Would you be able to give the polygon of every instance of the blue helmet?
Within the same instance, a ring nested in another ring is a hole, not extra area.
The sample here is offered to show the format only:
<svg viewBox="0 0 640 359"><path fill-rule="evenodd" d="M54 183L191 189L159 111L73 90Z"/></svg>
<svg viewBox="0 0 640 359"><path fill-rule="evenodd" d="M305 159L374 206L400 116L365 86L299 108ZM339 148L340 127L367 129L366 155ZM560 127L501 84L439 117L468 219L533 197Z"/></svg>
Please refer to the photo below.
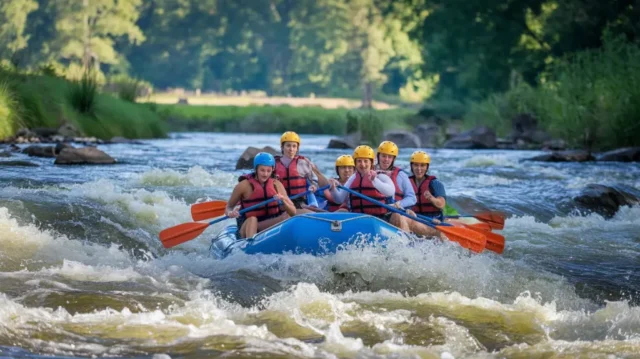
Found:
<svg viewBox="0 0 640 359"><path fill-rule="evenodd" d="M258 165L263 165L273 167L275 166L275 159L271 154L264 152L259 152L255 157L253 163L253 167L254 171L257 170Z"/></svg>

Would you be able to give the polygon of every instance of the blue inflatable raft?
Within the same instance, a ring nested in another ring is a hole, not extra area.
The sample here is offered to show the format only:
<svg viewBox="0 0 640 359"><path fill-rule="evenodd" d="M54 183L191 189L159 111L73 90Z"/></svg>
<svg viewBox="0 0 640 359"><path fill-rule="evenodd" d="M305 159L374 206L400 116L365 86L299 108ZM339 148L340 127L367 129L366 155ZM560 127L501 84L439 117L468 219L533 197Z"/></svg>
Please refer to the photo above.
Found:
<svg viewBox="0 0 640 359"><path fill-rule="evenodd" d="M323 212L298 215L264 230L248 240L237 238L237 225L232 225L227 227L212 240L210 251L213 257L221 259L227 256L233 251L240 250L248 254L264 253L262 254L303 253L318 255L334 253L340 248L350 244L362 244L385 241L390 238L401 236L408 238L407 234L400 229L380 219L366 214L343 212Z"/></svg>

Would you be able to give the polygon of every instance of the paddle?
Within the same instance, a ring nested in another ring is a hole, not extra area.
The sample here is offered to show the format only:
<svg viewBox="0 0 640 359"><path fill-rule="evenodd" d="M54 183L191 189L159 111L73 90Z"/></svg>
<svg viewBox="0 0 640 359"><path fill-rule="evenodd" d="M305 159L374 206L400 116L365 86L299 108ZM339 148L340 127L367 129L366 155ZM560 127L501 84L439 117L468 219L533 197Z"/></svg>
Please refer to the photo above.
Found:
<svg viewBox="0 0 640 359"><path fill-rule="evenodd" d="M199 236L209 226L229 218L227 215L207 223L197 222L185 223L172 227L163 230L159 233L159 237L162 243L165 248L170 248L195 238ZM264 206L276 200L275 198L270 198L270 199L244 209L239 212L241 215L245 213ZM300 194L303 195L311 191L307 191ZM324 190L330 186L326 186L321 189Z"/></svg>
<svg viewBox="0 0 640 359"><path fill-rule="evenodd" d="M504 251L505 243L505 239L502 235L491 232L491 227L486 223L464 224L466 223L445 223L442 225L452 225L456 227L465 227L477 232L480 232L485 235L487 240L485 248L500 254ZM418 214L416 214L419 218L431 221L433 220L429 217Z"/></svg>
<svg viewBox="0 0 640 359"><path fill-rule="evenodd" d="M472 215L444 216L448 219L465 218L475 218L490 225L492 229L500 230L504 229L505 215L499 212L491 211L485 211L487 212L482 212Z"/></svg>
<svg viewBox="0 0 640 359"><path fill-rule="evenodd" d="M193 221L198 221L216 217L224 215L227 203L226 201L216 200L211 201L193 204L191 207L191 213ZM310 191L304 192L290 197L291 200L307 195ZM318 191L328 188L328 185L317 190Z"/></svg>
<svg viewBox="0 0 640 359"><path fill-rule="evenodd" d="M339 188L368 201L384 208L390 211L407 217L418 222L439 230L446 235L448 239L459 243L462 247L467 248L475 252L480 253L485 248L487 241L486 236L482 233L477 232L467 228L455 227L446 223L439 225L434 224L431 220L425 220L421 218L417 218L410 215L404 211L390 206L358 192L352 190L341 185L338 185Z"/></svg>

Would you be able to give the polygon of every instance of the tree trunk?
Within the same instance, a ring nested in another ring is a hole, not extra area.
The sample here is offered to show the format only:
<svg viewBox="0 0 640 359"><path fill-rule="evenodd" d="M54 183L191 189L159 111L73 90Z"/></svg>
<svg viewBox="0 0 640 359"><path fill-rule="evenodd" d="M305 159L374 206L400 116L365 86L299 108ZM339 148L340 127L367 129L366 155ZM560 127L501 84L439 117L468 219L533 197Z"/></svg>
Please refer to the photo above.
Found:
<svg viewBox="0 0 640 359"><path fill-rule="evenodd" d="M372 104L373 86L371 82L367 81L365 81L363 85L363 89L362 108L373 108Z"/></svg>

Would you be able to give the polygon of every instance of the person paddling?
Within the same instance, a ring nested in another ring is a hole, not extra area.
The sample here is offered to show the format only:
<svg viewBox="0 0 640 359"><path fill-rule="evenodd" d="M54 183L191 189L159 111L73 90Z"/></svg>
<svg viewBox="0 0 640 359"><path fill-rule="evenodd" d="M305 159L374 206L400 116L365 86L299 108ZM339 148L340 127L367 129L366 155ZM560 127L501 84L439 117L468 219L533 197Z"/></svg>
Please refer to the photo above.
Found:
<svg viewBox="0 0 640 359"><path fill-rule="evenodd" d="M287 131L281 136L280 140L282 156L275 156L276 165L275 170L276 174L282 183L288 196L292 196L307 191L307 181L313 183L314 174L318 177L318 186L324 186L329 184L327 179L309 159L299 155L300 142L300 138L298 134L292 131ZM306 213L310 211L304 209L307 200L306 196L294 200L293 202L299 213ZM313 184L308 188L313 192L317 189L317 185Z"/></svg>
<svg viewBox="0 0 640 359"><path fill-rule="evenodd" d="M334 179L342 185L345 185L348 179L354 174L355 168L355 163L353 157L350 155L341 155L336 159L335 166L335 170L338 177ZM348 207L346 201L341 204L336 203L333 198L329 189L324 191L325 198L327 199L327 209L329 212L344 211L348 211Z"/></svg>
<svg viewBox="0 0 640 359"><path fill-rule="evenodd" d="M356 172L350 176L343 186L352 190L370 197L376 200L384 202L386 198L394 195L395 187L391 179L386 175L382 173L379 174L373 170L374 152L372 148L366 145L362 145L355 148L353 155L355 163ZM348 197L352 212L368 214L382 219L389 222L392 213L386 209L336 187L340 184L337 180L331 178L331 195L335 203L342 204Z"/></svg>
<svg viewBox="0 0 640 359"><path fill-rule="evenodd" d="M262 152L255 156L253 164L254 172L250 174L241 176L228 201L225 211L225 215L231 218L237 218L240 238L251 238L258 232L275 224L283 221L296 214L296 209L293 203L289 198L281 182L275 178L275 159L271 154ZM264 206L246 213L241 217L238 211L274 197L279 199ZM277 203L282 200L282 206ZM239 201L240 206L236 207Z"/></svg>
<svg viewBox="0 0 640 359"><path fill-rule="evenodd" d="M377 164L376 169L379 173L383 173L389 176L393 182L395 187L395 192L393 198L388 202L392 202L390 205L399 209L404 209L412 207L416 202L416 195L410 181L407 173L400 168L395 166L394 164L399 152L398 146L394 142L388 141L383 141L379 146L377 150ZM409 224L410 220L406 217L397 213L393 213L390 218L390 222L394 225L408 232L410 228Z"/></svg>
<svg viewBox="0 0 640 359"><path fill-rule="evenodd" d="M438 223L444 219L443 214L443 210L446 205L446 194L444 185L434 176L427 174L430 166L430 155L423 151L414 151L410 158L410 165L412 174L409 179L417 197L417 203L408 212L412 215L411 211L418 214L432 218ZM411 231L419 235L428 236L433 236L437 235L437 231L430 227L415 221L410 221L410 225Z"/></svg>

